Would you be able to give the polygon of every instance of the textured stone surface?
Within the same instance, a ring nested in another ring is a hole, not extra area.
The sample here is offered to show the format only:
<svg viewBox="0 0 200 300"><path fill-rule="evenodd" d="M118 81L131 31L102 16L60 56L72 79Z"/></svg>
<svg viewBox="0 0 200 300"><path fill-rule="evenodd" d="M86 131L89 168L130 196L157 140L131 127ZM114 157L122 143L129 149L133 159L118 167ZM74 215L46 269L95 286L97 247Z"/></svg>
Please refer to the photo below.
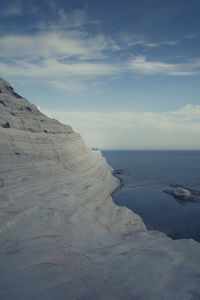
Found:
<svg viewBox="0 0 200 300"><path fill-rule="evenodd" d="M40 113L36 107L21 97L12 89L8 83L0 79L0 264L0 299L8 300L17 299L50 299L91 300L95 299L110 300L124 299L129 300L139 299L150 300L179 300L200 299L200 244L192 240L181 240L173 241L164 234L156 231L147 231L140 217L124 207L119 207L114 204L110 195L118 186L119 182L112 174L112 169L106 162L99 151L88 151L79 134L74 133L70 126L62 125L57 120L52 120Z"/></svg>
<svg viewBox="0 0 200 300"><path fill-rule="evenodd" d="M33 157L61 161L67 165L73 167L73 162L81 160L85 160L89 153L79 134L73 132L72 128L70 126L61 124L56 120L50 119L39 111L36 106L30 103L26 99L19 97L6 81L0 80L0 128L1 144L6 148L2 149L2 153L8 150L18 155L25 154Z"/></svg>

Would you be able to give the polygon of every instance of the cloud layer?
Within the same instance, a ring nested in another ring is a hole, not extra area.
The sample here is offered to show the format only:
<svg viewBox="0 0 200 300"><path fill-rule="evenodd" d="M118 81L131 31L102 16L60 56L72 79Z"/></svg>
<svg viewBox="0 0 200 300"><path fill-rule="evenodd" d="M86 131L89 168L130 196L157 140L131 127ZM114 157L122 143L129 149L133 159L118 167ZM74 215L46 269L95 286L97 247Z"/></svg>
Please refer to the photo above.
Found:
<svg viewBox="0 0 200 300"><path fill-rule="evenodd" d="M175 47L179 41L171 41L153 42L147 41L142 37L136 36L120 35L116 41L108 35L100 33L91 33L86 29L88 24L97 24L98 20L88 20L87 15L85 10L77 10L67 13L62 8L57 9L54 1L49 1L49 9L56 14L57 19L53 21L42 21L35 24L35 29L28 34L22 33L4 33L0 35L0 74L7 77L10 80L18 78L23 80L32 79L45 82L51 85L54 83L55 87L61 87L68 90L71 85L72 80L77 84L77 88L86 86L89 80L100 80L128 74L139 74L143 76L163 75L168 76L187 76L199 74L200 70L200 58L189 60L184 59L182 63L171 63L173 62L152 59L147 53L149 48ZM22 9L21 0L18 5L13 4L1 12L6 17L25 13ZM146 55L135 55L137 47L140 47L140 52L145 50ZM34 10L30 9L31 13L34 14Z"/></svg>
<svg viewBox="0 0 200 300"><path fill-rule="evenodd" d="M130 62L130 70L133 72L137 72L144 75L153 75L160 74L176 76L180 76L193 75L199 73L200 69L200 59L197 59L183 63L167 63L159 61L152 61L148 60L146 56L138 56L133 58Z"/></svg>
<svg viewBox="0 0 200 300"><path fill-rule="evenodd" d="M66 112L44 111L50 116L60 120L66 124L70 124L76 131L80 132L86 141L89 147L97 146L103 149L200 149L200 143L199 137L200 133L200 105L193 106L189 104L175 111L162 112L158 113L154 112L119 112L111 113L89 112Z"/></svg>

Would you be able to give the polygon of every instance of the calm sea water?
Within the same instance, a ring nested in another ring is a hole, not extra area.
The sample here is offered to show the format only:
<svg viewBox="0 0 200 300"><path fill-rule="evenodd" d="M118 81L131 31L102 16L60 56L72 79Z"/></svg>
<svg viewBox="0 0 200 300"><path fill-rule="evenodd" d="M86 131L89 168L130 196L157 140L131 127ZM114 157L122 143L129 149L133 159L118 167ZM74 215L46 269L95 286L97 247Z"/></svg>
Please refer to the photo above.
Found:
<svg viewBox="0 0 200 300"><path fill-rule="evenodd" d="M200 151L103 151L103 154L111 166L116 170L123 169L123 173L116 176L122 180L124 186L114 194L114 199L115 203L121 206L126 206L141 216L148 229L158 230L164 232L169 236L175 239L180 238L192 238L200 242L200 203L195 203L187 202L183 204L179 203L170 195L163 192L164 189L169 189L171 184L176 184L200 190Z"/></svg>

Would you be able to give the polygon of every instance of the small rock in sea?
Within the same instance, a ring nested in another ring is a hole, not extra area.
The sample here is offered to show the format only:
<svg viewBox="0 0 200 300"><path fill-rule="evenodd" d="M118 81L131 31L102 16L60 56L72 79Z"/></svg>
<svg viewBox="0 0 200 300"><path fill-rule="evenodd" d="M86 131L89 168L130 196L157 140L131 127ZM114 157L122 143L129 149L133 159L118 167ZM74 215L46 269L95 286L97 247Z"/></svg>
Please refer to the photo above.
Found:
<svg viewBox="0 0 200 300"><path fill-rule="evenodd" d="M114 174L123 174L123 170L119 169L120 170L116 170L115 169Z"/></svg>
<svg viewBox="0 0 200 300"><path fill-rule="evenodd" d="M186 202L200 202L200 191L196 190L181 186L177 185L172 185L170 186L174 189L168 190L164 190L162 191L173 196L176 200L180 200L179 203L181 200L181 203Z"/></svg>

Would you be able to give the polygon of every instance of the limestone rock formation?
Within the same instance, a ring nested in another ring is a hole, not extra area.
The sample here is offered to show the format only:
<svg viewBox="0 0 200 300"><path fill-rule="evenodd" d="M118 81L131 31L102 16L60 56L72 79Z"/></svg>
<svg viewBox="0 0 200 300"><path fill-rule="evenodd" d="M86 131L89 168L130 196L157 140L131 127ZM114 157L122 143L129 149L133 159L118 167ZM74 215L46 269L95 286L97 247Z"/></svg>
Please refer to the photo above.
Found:
<svg viewBox="0 0 200 300"><path fill-rule="evenodd" d="M72 128L70 126L61 124L57 121L49 118L40 112L35 105L30 103L15 92L8 82L1 79L0 82L0 128L1 144L6 150L12 151L17 155L25 154L33 157L61 161L67 166L73 166L73 163L78 162L78 160L85 160L89 153L79 134L73 132ZM3 148L3 153L5 152Z"/></svg>
<svg viewBox="0 0 200 300"><path fill-rule="evenodd" d="M87 149L79 134L73 132L70 126L64 125L43 115L38 109L16 93L7 81L0 79L0 299L11 300L17 299L24 300L30 299L89 300L94 299L101 300L131 300L135 299L152 300L179 300L200 299L200 244L192 240L181 240L173 241L164 234L156 231L147 231L145 226L140 217L124 207L118 207L112 202L111 193L119 186L119 182L112 174L113 170L106 162L99 151L91 151Z"/></svg>

